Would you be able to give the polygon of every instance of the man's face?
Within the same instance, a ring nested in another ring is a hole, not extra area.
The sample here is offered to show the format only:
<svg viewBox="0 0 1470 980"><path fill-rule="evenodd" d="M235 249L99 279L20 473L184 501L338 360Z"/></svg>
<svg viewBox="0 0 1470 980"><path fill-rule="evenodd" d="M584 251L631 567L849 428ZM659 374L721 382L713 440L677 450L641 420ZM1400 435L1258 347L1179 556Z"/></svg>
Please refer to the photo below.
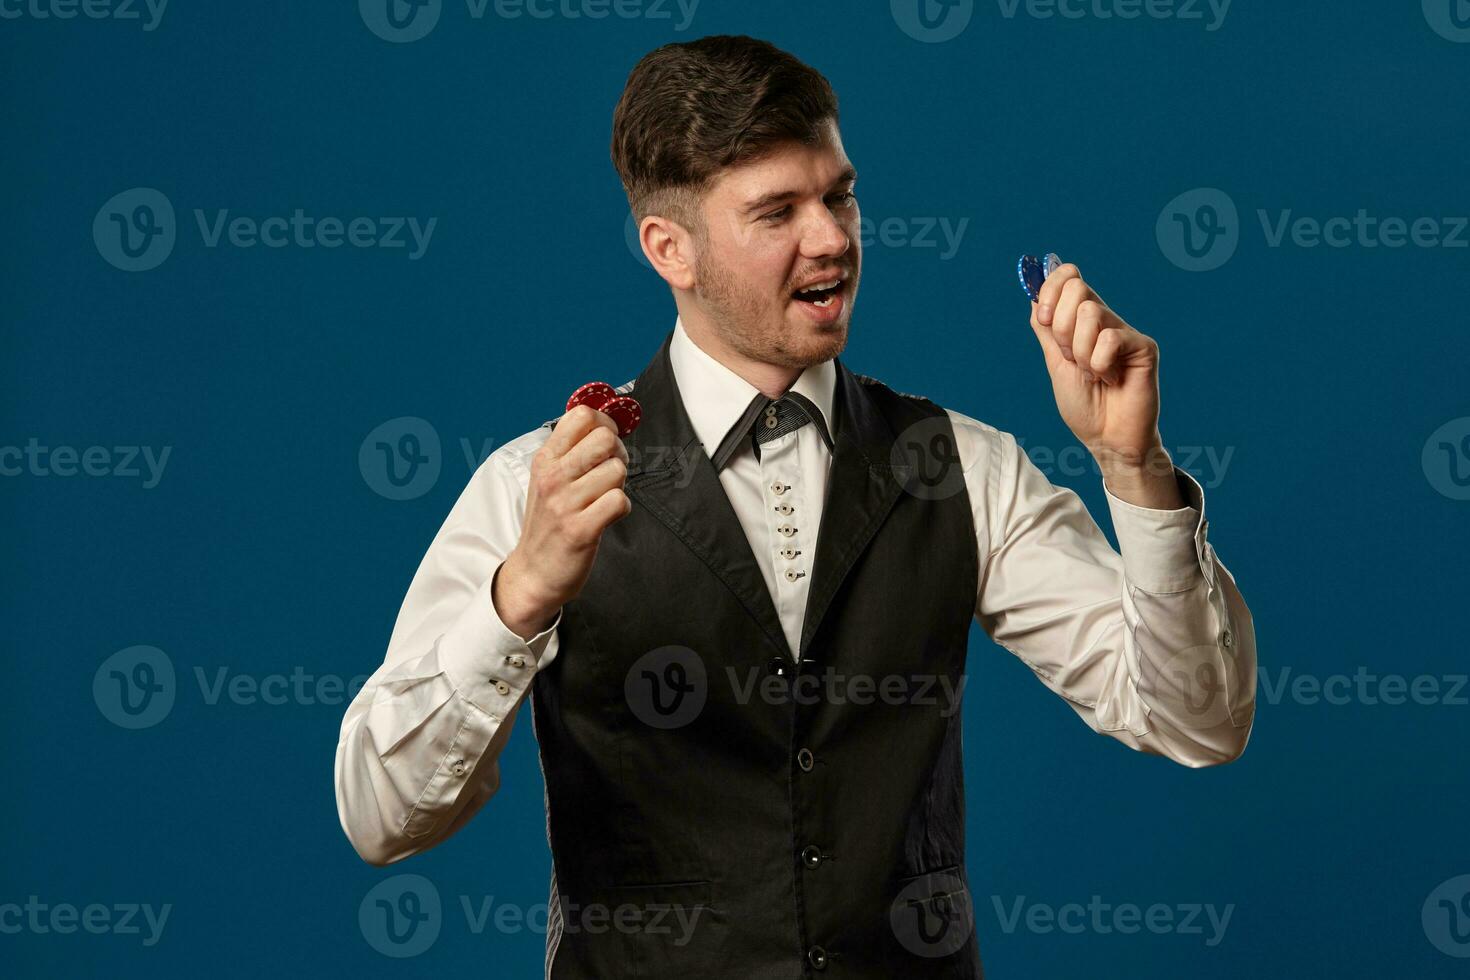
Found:
<svg viewBox="0 0 1470 980"><path fill-rule="evenodd" d="M755 161L734 167L719 175L701 200L705 230L694 238L696 251L694 295L711 327L728 347L753 360L799 369L827 360L843 351L860 275L859 207L853 191L856 175L844 151L835 122L827 123L822 140L810 146L792 142Z"/></svg>

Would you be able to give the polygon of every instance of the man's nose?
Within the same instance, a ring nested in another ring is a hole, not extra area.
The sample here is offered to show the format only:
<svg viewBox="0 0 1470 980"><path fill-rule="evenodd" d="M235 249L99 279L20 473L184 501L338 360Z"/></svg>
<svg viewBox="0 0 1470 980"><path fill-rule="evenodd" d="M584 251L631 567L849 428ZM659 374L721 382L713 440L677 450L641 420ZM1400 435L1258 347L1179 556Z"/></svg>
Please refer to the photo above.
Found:
<svg viewBox="0 0 1470 980"><path fill-rule="evenodd" d="M802 253L804 257L811 258L836 257L844 255L851 246L850 236L828 208L824 205L813 210L812 215L804 225L802 239Z"/></svg>

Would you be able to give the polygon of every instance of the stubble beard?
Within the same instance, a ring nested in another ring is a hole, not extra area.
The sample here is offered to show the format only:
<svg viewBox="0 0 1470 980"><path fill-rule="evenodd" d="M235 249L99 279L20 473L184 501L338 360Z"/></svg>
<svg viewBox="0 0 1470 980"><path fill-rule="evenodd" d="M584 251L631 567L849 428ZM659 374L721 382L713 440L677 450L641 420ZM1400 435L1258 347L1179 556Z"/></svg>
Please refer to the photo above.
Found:
<svg viewBox="0 0 1470 980"><path fill-rule="evenodd" d="M725 267L713 259L707 247L699 247L695 270L695 293L706 309L713 330L727 347L747 359L793 369L802 370L838 356L845 349L852 303L857 291L857 276L853 274L847 294L848 306L841 321L819 333L794 338L786 326L783 307L773 308Z"/></svg>

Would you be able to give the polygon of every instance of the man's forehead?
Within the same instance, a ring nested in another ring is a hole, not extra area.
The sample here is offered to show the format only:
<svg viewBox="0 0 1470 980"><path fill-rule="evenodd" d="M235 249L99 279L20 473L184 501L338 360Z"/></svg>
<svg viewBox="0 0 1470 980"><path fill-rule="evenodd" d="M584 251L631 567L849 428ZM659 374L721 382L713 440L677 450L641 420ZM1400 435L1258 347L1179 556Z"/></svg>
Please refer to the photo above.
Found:
<svg viewBox="0 0 1470 980"><path fill-rule="evenodd" d="M796 141L780 144L756 159L735 165L721 172L712 185L710 195L739 204L771 192L776 184L789 185L792 190L810 190L823 191L852 167L834 124L830 126L822 138L814 144L804 144Z"/></svg>

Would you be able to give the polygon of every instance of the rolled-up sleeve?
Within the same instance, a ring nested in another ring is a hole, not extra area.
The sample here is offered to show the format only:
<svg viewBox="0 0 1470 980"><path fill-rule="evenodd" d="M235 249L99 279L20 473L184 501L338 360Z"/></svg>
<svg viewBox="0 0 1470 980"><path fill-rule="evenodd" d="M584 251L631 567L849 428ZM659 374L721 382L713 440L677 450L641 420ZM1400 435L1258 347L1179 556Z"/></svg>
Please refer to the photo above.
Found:
<svg viewBox="0 0 1470 980"><path fill-rule="evenodd" d="M559 618L528 642L509 630L498 616L491 597L494 577L519 538L528 479L527 457L545 438L544 430L518 438L495 452L478 468L427 551L403 601L384 660L349 705L342 723L335 761L335 787L340 822L355 850L368 863L385 865L434 847L461 828L500 787L499 757L536 672L555 659Z"/></svg>
<svg viewBox="0 0 1470 980"><path fill-rule="evenodd" d="M1115 551L1074 491L1052 485L1010 434L951 412L973 509L982 571L975 615L991 639L1017 656L1092 728L1137 750L1158 754L1190 767L1217 765L1238 758L1247 744L1255 707L1256 651L1251 617L1233 578L1209 544L1202 487L1182 469L1173 470L1187 505L1174 511L1137 507L1105 491L1119 545Z"/></svg>

